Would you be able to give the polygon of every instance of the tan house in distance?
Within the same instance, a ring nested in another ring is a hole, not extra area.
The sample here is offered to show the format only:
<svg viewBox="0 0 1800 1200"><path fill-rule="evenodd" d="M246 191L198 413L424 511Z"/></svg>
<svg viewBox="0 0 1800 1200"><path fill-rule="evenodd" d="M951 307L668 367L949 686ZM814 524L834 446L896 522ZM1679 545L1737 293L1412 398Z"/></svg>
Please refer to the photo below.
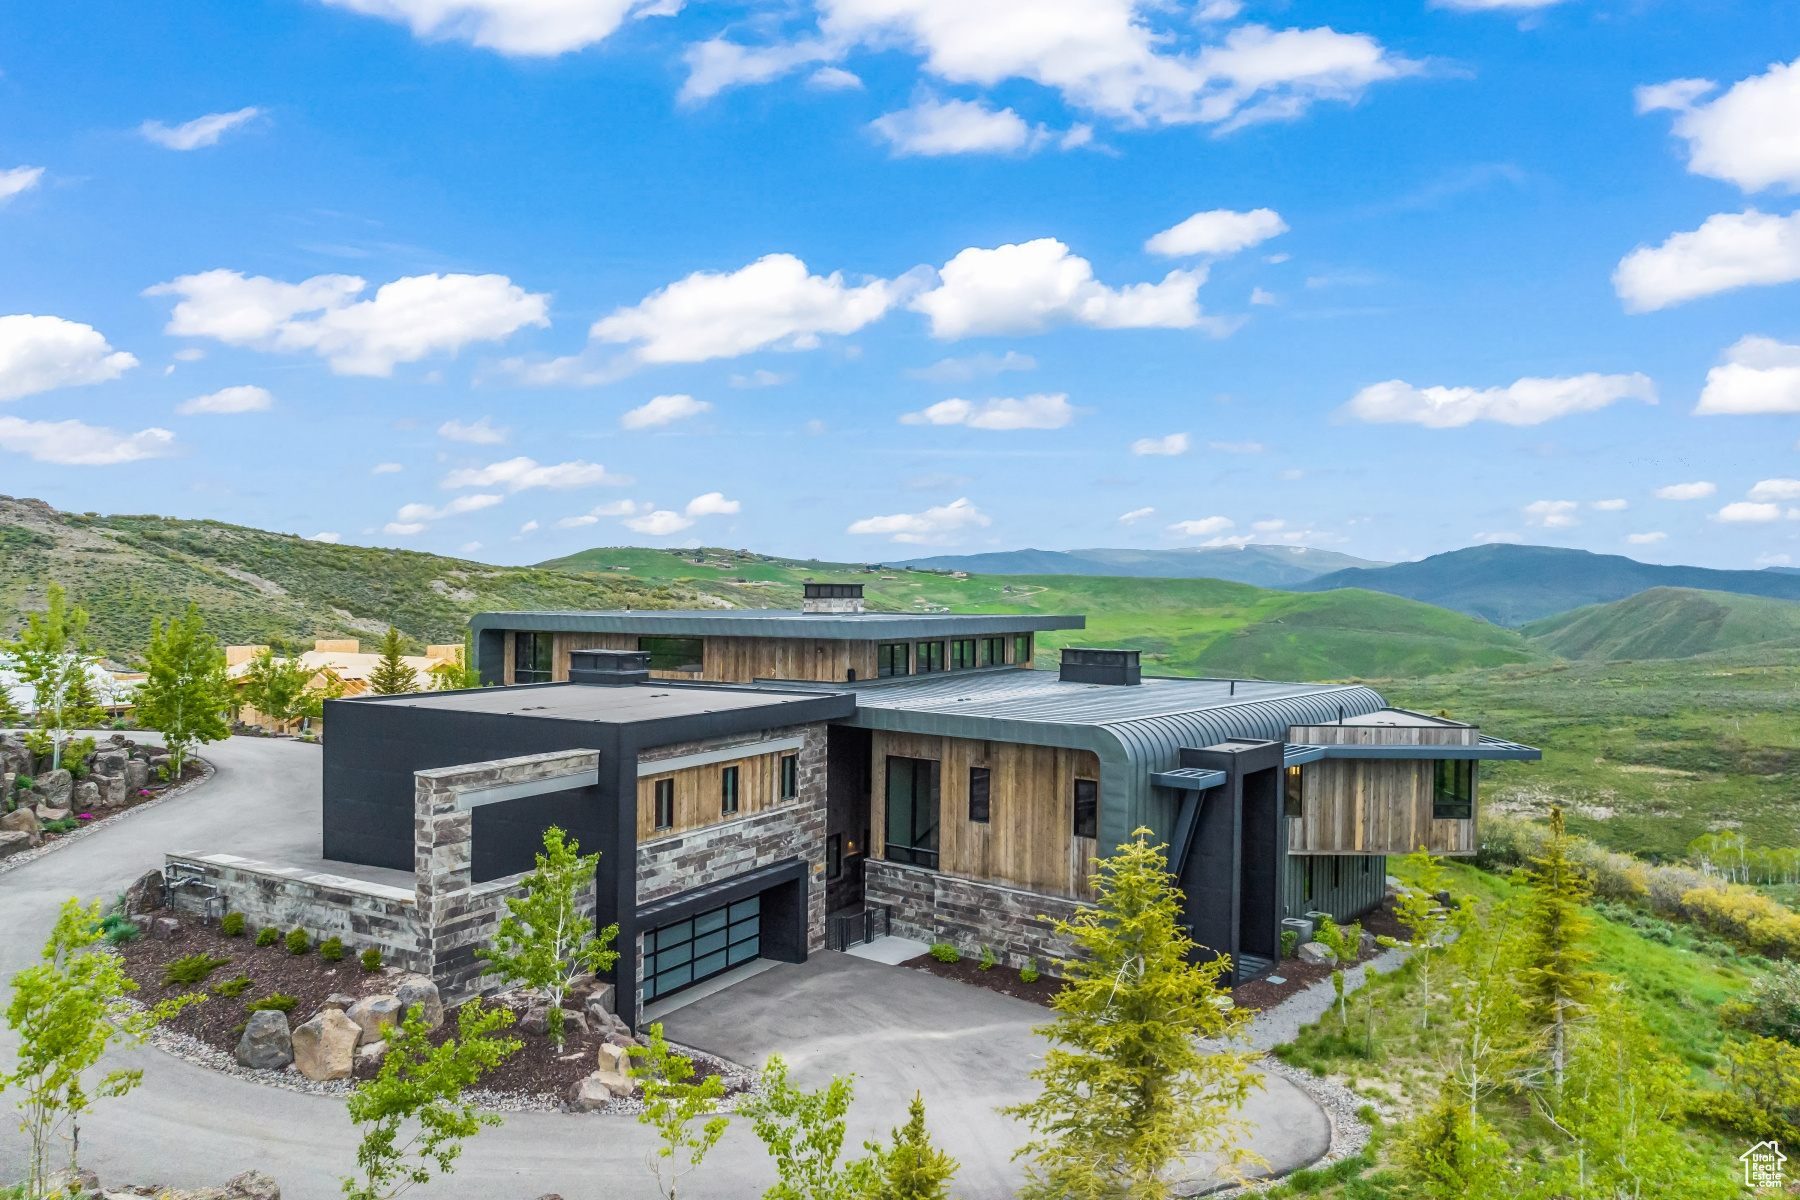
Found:
<svg viewBox="0 0 1800 1200"><path fill-rule="evenodd" d="M322 689L334 678L343 685L342 696L349 697L367 693L370 689L369 680L381 662L380 654L360 652L360 642L353 639L317 639L313 650L299 655L300 664L314 669L311 686ZM422 690L430 690L433 682L429 672L442 663L460 663L463 652L462 644L429 645L425 656L403 656L402 661L417 672ZM264 645L226 646L227 676L235 687L241 687L251 661L270 648ZM304 727L316 732L322 731L322 721L283 722L272 720L246 704L240 708L239 721L273 732L295 732Z"/></svg>

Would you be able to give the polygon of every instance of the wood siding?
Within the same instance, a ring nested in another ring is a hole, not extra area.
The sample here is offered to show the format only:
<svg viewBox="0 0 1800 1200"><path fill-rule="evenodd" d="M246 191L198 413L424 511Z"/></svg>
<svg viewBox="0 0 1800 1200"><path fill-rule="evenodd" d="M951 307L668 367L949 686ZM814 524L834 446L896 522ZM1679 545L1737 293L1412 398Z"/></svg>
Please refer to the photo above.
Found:
<svg viewBox="0 0 1800 1200"><path fill-rule="evenodd" d="M1325 759L1301 766L1303 816L1289 819L1289 853L1295 855L1406 855L1425 845L1433 854L1472 856L1479 847L1475 820L1439 820L1432 817L1434 764L1430 759Z"/></svg>
<svg viewBox="0 0 1800 1200"><path fill-rule="evenodd" d="M779 796L781 754L764 754L733 761L713 763L638 778L638 811L637 836L640 843L748 816L774 808L783 803ZM656 830L654 797L657 780L674 780L674 827ZM739 767L738 812L728 815L721 813L723 769L733 766Z"/></svg>
<svg viewBox="0 0 1800 1200"><path fill-rule="evenodd" d="M933 760L940 764L939 869L946 874L1082 899L1093 897L1088 878L1098 842L1073 836L1074 781L1078 779L1100 780L1098 758L1088 751L1010 743L875 731L872 740L871 854L882 857L886 825L886 758L892 756ZM970 766L990 769L990 819L986 824L969 820L968 786Z"/></svg>

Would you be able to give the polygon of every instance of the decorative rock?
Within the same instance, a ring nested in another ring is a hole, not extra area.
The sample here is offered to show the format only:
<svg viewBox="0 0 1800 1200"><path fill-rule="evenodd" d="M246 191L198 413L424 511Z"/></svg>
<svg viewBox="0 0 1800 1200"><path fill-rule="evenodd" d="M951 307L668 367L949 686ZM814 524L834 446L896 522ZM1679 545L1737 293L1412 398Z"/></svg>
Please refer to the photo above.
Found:
<svg viewBox="0 0 1800 1200"><path fill-rule="evenodd" d="M57 807L46 803L40 803L36 805L37 816L44 822L60 821L70 816L72 810L66 806Z"/></svg>
<svg viewBox="0 0 1800 1200"><path fill-rule="evenodd" d="M179 922L173 917L160 917L154 919L150 924L150 936L157 940L172 940L179 930Z"/></svg>
<svg viewBox="0 0 1800 1200"><path fill-rule="evenodd" d="M584 999L584 1009L592 1015L616 1013L615 987L612 983L600 983ZM607 1024L602 1020L600 1024Z"/></svg>
<svg viewBox="0 0 1800 1200"><path fill-rule="evenodd" d="M123 774L130 756L123 749L103 750L94 755L93 770L95 774L104 775Z"/></svg>
<svg viewBox="0 0 1800 1200"><path fill-rule="evenodd" d="M1376 935L1364 929L1361 934L1358 950L1360 956L1365 956L1374 952L1378 945Z"/></svg>
<svg viewBox="0 0 1800 1200"><path fill-rule="evenodd" d="M327 996L323 1002L323 1006L345 1010L350 1009L356 1002L356 998L343 993L332 993Z"/></svg>
<svg viewBox="0 0 1800 1200"><path fill-rule="evenodd" d="M75 785L72 792L71 807L75 812L89 812L100 804L101 793L97 784L90 780L83 780Z"/></svg>
<svg viewBox="0 0 1800 1200"><path fill-rule="evenodd" d="M571 1010L563 1009L565 1037L577 1033L585 1035L589 1032L589 1024L584 1013Z"/></svg>
<svg viewBox="0 0 1800 1200"><path fill-rule="evenodd" d="M1297 956L1301 961L1316 964L1328 964L1337 962L1337 956L1330 948L1319 942L1308 942L1299 947Z"/></svg>
<svg viewBox="0 0 1800 1200"><path fill-rule="evenodd" d="M126 889L124 909L129 913L140 913L154 911L164 907L167 900L166 882L160 869L147 872Z"/></svg>
<svg viewBox="0 0 1800 1200"><path fill-rule="evenodd" d="M129 791L135 792L147 788L149 776L149 767L143 760L133 759L126 764L125 771L126 786Z"/></svg>
<svg viewBox="0 0 1800 1200"><path fill-rule="evenodd" d="M60 1196L69 1198L84 1197L101 1192L97 1174L93 1170L64 1168L50 1175L44 1182L46 1196Z"/></svg>
<svg viewBox="0 0 1800 1200"><path fill-rule="evenodd" d="M614 1099L609 1083L596 1072L576 1082L571 1089L570 1104L574 1110L584 1112L597 1110L604 1107Z"/></svg>
<svg viewBox="0 0 1800 1200"><path fill-rule="evenodd" d="M351 1073L356 1047L361 1035L361 1028L340 1010L326 1009L294 1030L292 1034L294 1061L302 1075L314 1082L347 1078Z"/></svg>
<svg viewBox="0 0 1800 1200"><path fill-rule="evenodd" d="M376 1040L372 1042L367 1042L359 1046L356 1052L356 1061L360 1064L378 1065L383 1059L388 1049L388 1043L384 1040Z"/></svg>
<svg viewBox="0 0 1800 1200"><path fill-rule="evenodd" d="M99 792L98 804L102 807L116 807L124 805L130 797L125 776L122 773L98 776L95 781Z"/></svg>
<svg viewBox="0 0 1800 1200"><path fill-rule="evenodd" d="M5 830L0 832L0 859L31 848L38 839L35 835L20 831Z"/></svg>
<svg viewBox="0 0 1800 1200"><path fill-rule="evenodd" d="M251 1013L244 1032L236 1048L235 1055L239 1065L259 1069L282 1069L294 1060L293 1046L286 1012L265 1009Z"/></svg>
<svg viewBox="0 0 1800 1200"><path fill-rule="evenodd" d="M400 986L395 993L403 1011L419 1005L422 1018L428 1028L435 1029L443 1024L444 1012L439 990L432 981L422 976L413 976Z"/></svg>
<svg viewBox="0 0 1800 1200"><path fill-rule="evenodd" d="M228 1180L224 1188L227 1200L281 1200L281 1192L277 1183L270 1177L256 1170L248 1170Z"/></svg>
<svg viewBox="0 0 1800 1200"><path fill-rule="evenodd" d="M606 1044L625 1049L639 1044L628 1032L616 1032L608 1033L604 1039Z"/></svg>
<svg viewBox="0 0 1800 1200"><path fill-rule="evenodd" d="M0 831L15 831L34 836L41 832L41 823L35 812L28 808L21 808L0 817Z"/></svg>
<svg viewBox="0 0 1800 1200"><path fill-rule="evenodd" d="M73 789L72 775L65 769L59 769L44 772L34 778L34 790L43 797L43 802L54 807L65 807Z"/></svg>
<svg viewBox="0 0 1800 1200"><path fill-rule="evenodd" d="M588 1077L607 1088L613 1097L626 1098L636 1093L637 1081L629 1075L630 1058L622 1048L607 1044L601 1046L598 1053L598 1069Z"/></svg>
<svg viewBox="0 0 1800 1200"><path fill-rule="evenodd" d="M518 1028L523 1032L542 1036L548 1034L548 1006L540 1004L529 1006L525 1015L518 1023Z"/></svg>
<svg viewBox="0 0 1800 1200"><path fill-rule="evenodd" d="M399 999L392 995L383 994L363 998L354 1002L347 1010L346 1015L360 1027L364 1041L375 1041L387 1037L386 1031L395 1027L400 1023L402 1010Z"/></svg>

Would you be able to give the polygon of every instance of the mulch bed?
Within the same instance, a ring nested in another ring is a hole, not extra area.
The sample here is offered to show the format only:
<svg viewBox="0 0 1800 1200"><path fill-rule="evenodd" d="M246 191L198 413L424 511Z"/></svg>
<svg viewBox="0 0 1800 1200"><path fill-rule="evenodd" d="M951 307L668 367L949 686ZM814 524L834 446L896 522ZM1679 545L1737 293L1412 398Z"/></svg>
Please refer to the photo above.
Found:
<svg viewBox="0 0 1800 1200"><path fill-rule="evenodd" d="M1048 974L1042 974L1030 984L1021 980L1018 970L999 965L983 970L978 960L966 957L955 963L940 962L929 954L924 954L898 964L906 968L926 971L941 978L988 989L1011 997L1047 1007L1064 986L1064 980Z"/></svg>
<svg viewBox="0 0 1800 1200"><path fill-rule="evenodd" d="M212 973L197 991L246 973L253 982L239 998L215 996L180 1013L165 1026L229 1054L234 1052L248 1015L244 1004L277 992L298 997L299 1003L288 1013L293 1028L315 1015L332 992L360 997L393 992L409 976L395 967L365 972L349 946L343 961L327 962L315 949L303 955L290 955L282 942L258 948L251 934L231 939L193 914L160 910L145 918L173 916L180 926L171 940L140 937L122 948L127 974L139 985L138 1000L152 1004L191 989L163 987L164 968L175 959L203 952L232 960ZM571 1024L565 1025L565 1044L560 1056L547 1036L523 1032L515 1026L507 1032L523 1041L523 1047L481 1078L480 1088L494 1092L567 1099L575 1083L596 1069L602 1035L582 1032ZM742 1073L706 1056L693 1056L697 1076L724 1075L728 1095L743 1090ZM522 996L506 995L488 1001L505 1005L522 1019L529 1002ZM455 1034L456 1015L452 1010L431 1038L437 1045ZM372 1078L378 1069L374 1064L358 1063L352 1079Z"/></svg>

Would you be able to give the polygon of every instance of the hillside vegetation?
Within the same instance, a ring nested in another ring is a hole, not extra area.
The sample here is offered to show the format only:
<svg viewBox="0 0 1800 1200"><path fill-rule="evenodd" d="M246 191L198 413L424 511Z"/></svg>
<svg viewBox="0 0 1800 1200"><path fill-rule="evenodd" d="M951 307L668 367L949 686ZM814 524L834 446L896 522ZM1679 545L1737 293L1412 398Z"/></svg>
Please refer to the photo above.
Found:
<svg viewBox="0 0 1800 1200"><path fill-rule="evenodd" d="M1800 646L1800 602L1681 588L1657 587L1609 604L1584 607L1525 625L1519 632L1551 654L1572 659L1674 659L1768 643L1778 646Z"/></svg>
<svg viewBox="0 0 1800 1200"><path fill-rule="evenodd" d="M1299 546L1247 545L1218 548L1191 547L1160 550L1099 548L1064 551L1025 550L937 556L902 561L894 565L982 574L1079 575L1176 578L1213 578L1276 588L1300 583L1329 572L1351 568L1372 568L1390 565L1331 551Z"/></svg>

